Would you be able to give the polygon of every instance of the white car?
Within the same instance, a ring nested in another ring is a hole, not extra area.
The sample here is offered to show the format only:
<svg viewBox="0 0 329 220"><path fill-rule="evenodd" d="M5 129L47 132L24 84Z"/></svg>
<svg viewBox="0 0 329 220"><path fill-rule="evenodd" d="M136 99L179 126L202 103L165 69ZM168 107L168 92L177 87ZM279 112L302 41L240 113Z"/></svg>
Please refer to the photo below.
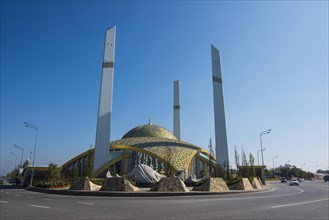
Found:
<svg viewBox="0 0 329 220"><path fill-rule="evenodd" d="M299 186L299 183L297 179L291 179L290 182L290 186L295 185Z"/></svg>

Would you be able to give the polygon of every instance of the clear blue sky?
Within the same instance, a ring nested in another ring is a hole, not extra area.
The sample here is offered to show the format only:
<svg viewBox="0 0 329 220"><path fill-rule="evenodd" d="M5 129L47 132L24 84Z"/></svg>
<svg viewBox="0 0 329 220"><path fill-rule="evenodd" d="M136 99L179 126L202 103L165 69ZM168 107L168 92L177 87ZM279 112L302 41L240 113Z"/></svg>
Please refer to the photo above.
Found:
<svg viewBox="0 0 329 220"><path fill-rule="evenodd" d="M24 158L28 157L34 145L35 130L23 127L24 121L36 124L40 127L36 155L36 165L47 165L52 161L60 165L94 145L105 30L113 25L117 25L112 125L111 140L118 139L135 126L147 123L150 116L153 123L172 130L173 124L173 80L180 80L182 140L207 148L209 138L214 135L213 107L210 44L214 44L221 51L221 57L229 151L230 158L233 163L234 147L240 152L242 147L246 153L251 152L257 160L257 151L260 147L259 132L271 128L273 133L263 136L264 156L265 164L272 168L273 157L279 155L274 161L276 166L288 162L299 167L305 162L304 169L313 172L317 169L328 169L328 1L280 1L166 2L53 1L45 3L41 1L1 1L1 174L14 167L15 157L10 152L17 153L17 164L20 159L20 153L12 144L23 146L25 150Z"/></svg>

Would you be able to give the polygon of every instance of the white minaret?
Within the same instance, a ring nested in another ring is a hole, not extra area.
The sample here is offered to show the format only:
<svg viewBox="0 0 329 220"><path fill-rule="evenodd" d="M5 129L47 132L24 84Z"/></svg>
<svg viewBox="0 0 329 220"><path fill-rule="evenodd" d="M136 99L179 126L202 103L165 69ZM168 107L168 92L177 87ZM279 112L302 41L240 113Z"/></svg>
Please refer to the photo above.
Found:
<svg viewBox="0 0 329 220"><path fill-rule="evenodd" d="M180 105L179 88L179 81L177 80L175 81L174 82L174 104L173 108L174 112L174 123L173 132L176 137L180 140L181 139L180 128Z"/></svg>
<svg viewBox="0 0 329 220"><path fill-rule="evenodd" d="M101 86L99 100L99 104L97 125L95 146L94 161L94 172L97 170L108 161L109 155L110 129L111 125L112 103L113 82L114 72L114 65L115 43L116 28L115 26L106 30L105 45L104 54L104 58L102 66L102 71Z"/></svg>
<svg viewBox="0 0 329 220"><path fill-rule="evenodd" d="M212 45L211 46L212 65L213 85L214 111L215 129L215 142L216 156L217 162L223 165L228 165L229 161L228 152L227 136L226 129L225 115L224 104L223 92L222 81L221 70L219 50Z"/></svg>

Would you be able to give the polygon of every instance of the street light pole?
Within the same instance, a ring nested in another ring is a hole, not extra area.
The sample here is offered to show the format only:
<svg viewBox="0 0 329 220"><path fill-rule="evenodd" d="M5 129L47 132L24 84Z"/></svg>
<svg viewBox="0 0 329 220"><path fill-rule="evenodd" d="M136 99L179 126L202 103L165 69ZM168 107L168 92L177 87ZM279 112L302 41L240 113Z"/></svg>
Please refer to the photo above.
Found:
<svg viewBox="0 0 329 220"><path fill-rule="evenodd" d="M32 124L30 123L24 122L25 127L28 127L36 130L35 145L34 144L33 160L32 165L31 178L30 185L32 188L33 181L34 171L35 159L36 149L37 141L38 133L38 129L37 125Z"/></svg>
<svg viewBox="0 0 329 220"><path fill-rule="evenodd" d="M20 165L22 169L23 166L22 160L23 161L24 148L15 144L13 144L15 148L16 148L22 151L21 158L21 160Z"/></svg>
<svg viewBox="0 0 329 220"><path fill-rule="evenodd" d="M260 166L259 161L259 152L262 150L258 150L257 153L258 166L259 164ZM267 150L265 149L267 148L263 148L263 151Z"/></svg>
<svg viewBox="0 0 329 220"><path fill-rule="evenodd" d="M317 167L320 165L316 165L315 168L315 173L317 173Z"/></svg>
<svg viewBox="0 0 329 220"><path fill-rule="evenodd" d="M15 156L15 160L14 171L16 169L17 163L17 154L12 152L10 152L10 154Z"/></svg>
<svg viewBox="0 0 329 220"><path fill-rule="evenodd" d="M303 172L303 166L307 164L306 163L302 163L301 165L301 169Z"/></svg>
<svg viewBox="0 0 329 220"><path fill-rule="evenodd" d="M276 156L272 158L273 166L273 173L274 171L274 167L275 169L274 163L274 159L278 158L278 156Z"/></svg>
<svg viewBox="0 0 329 220"><path fill-rule="evenodd" d="M262 145L262 135L269 134L271 131L271 129L269 129L260 133L260 143L261 147L260 151L261 149L262 160L262 164L264 167L264 163L263 152L264 151Z"/></svg>

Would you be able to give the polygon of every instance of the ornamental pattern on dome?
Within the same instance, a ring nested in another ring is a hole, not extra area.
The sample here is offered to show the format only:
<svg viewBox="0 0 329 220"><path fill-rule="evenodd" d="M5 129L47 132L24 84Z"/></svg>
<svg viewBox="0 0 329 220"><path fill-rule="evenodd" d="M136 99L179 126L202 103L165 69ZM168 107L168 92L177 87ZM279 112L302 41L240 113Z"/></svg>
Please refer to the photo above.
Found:
<svg viewBox="0 0 329 220"><path fill-rule="evenodd" d="M149 123L149 124L139 126L134 128L127 133L121 138L124 139L129 138L144 137L155 137L164 138L173 139L177 140L177 138L168 130L162 127Z"/></svg>

